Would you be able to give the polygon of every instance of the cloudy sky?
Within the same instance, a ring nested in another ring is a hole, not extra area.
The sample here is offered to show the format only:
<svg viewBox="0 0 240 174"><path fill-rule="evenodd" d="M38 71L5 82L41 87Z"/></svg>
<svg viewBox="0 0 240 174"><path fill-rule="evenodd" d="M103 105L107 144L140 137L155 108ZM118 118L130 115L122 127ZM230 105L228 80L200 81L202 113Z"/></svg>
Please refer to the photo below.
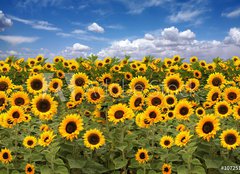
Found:
<svg viewBox="0 0 240 174"><path fill-rule="evenodd" d="M14 55L22 57L33 57L39 54L43 54L47 57L51 58L57 55L62 55L69 58L84 56L91 54L96 54L100 57L111 56L123 57L128 54L134 58L141 58L145 55L152 55L158 57L169 57L179 53L183 57L197 56L206 60L216 57L228 58L236 55L240 56L240 0L222 0L218 1L210 0L124 0L16 0L2 0L0 8L0 58L4 58L9 55Z"/></svg>

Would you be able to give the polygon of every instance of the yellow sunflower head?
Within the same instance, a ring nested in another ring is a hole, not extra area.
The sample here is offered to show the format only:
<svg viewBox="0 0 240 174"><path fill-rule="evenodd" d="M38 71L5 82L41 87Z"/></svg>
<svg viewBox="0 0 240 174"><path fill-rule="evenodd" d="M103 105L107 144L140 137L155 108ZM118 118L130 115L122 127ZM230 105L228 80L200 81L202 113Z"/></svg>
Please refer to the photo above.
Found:
<svg viewBox="0 0 240 174"><path fill-rule="evenodd" d="M35 172L35 166L31 164L28 163L25 167L25 173L28 174L34 174Z"/></svg>
<svg viewBox="0 0 240 174"><path fill-rule="evenodd" d="M150 122L152 123L156 123L162 120L161 112L160 111L158 107L154 106L149 106L149 108L148 106L144 112L144 114L145 114L148 119L149 117Z"/></svg>
<svg viewBox="0 0 240 174"><path fill-rule="evenodd" d="M164 163L162 166L162 174L171 174L172 171L171 166L172 165Z"/></svg>
<svg viewBox="0 0 240 174"><path fill-rule="evenodd" d="M149 84L147 78L145 77L140 76L133 78L130 83L129 86L132 91L132 92L137 91L143 91L149 88Z"/></svg>
<svg viewBox="0 0 240 174"><path fill-rule="evenodd" d="M88 88L87 94L87 98L88 102L95 104L101 103L104 99L105 95L104 90L100 87L93 87L89 89Z"/></svg>
<svg viewBox="0 0 240 174"><path fill-rule="evenodd" d="M135 159L141 164L146 163L149 159L148 151L146 149L140 148L142 149L138 149L137 153L135 155Z"/></svg>
<svg viewBox="0 0 240 174"><path fill-rule="evenodd" d="M197 91L200 85L200 83L198 79L192 78L191 79L187 79L189 80L187 81L185 86L187 91L189 92L193 92Z"/></svg>
<svg viewBox="0 0 240 174"><path fill-rule="evenodd" d="M212 87L218 87L222 88L224 86L225 82L226 82L225 77L222 73L214 73L210 75L207 81L208 85L210 85Z"/></svg>
<svg viewBox="0 0 240 174"><path fill-rule="evenodd" d="M198 107L195 111L196 115L199 117L201 117L205 115L205 111L203 107Z"/></svg>
<svg viewBox="0 0 240 174"><path fill-rule="evenodd" d="M140 110L144 109L142 107L144 104L144 97L142 93L140 92L137 92L133 93L133 94L129 100L129 105L131 109L136 110Z"/></svg>
<svg viewBox="0 0 240 174"><path fill-rule="evenodd" d="M227 101L219 101L221 102L217 102L214 107L215 115L222 117L220 118L227 117L232 113L232 109L230 105Z"/></svg>
<svg viewBox="0 0 240 174"><path fill-rule="evenodd" d="M164 98L164 103L167 107L171 107L175 106L177 102L177 97L176 99L175 95L166 95Z"/></svg>
<svg viewBox="0 0 240 174"><path fill-rule="evenodd" d="M84 73L79 72L79 73L74 74L71 79L70 81L70 85L73 87L77 87L75 86L82 87L86 87L88 83L89 80L87 75Z"/></svg>
<svg viewBox="0 0 240 174"><path fill-rule="evenodd" d="M113 76L112 78L112 75L109 73L105 73L101 76L100 81L104 84L102 85L106 85L106 86L110 84L111 84Z"/></svg>
<svg viewBox="0 0 240 174"><path fill-rule="evenodd" d="M189 118L193 113L192 104L188 101L184 99L185 100L180 100L177 104L174 110L174 115L175 113L176 118L183 120L189 120Z"/></svg>
<svg viewBox="0 0 240 174"><path fill-rule="evenodd" d="M120 97L123 91L121 86L120 85L116 83L113 83L109 85L108 88L109 93L112 97L116 98Z"/></svg>
<svg viewBox="0 0 240 174"><path fill-rule="evenodd" d="M165 78L164 81L164 88L165 92L170 93L178 93L182 90L183 86L183 82L179 74L173 74L175 75L171 75Z"/></svg>
<svg viewBox="0 0 240 174"><path fill-rule="evenodd" d="M8 97L7 96L5 92L1 91L0 92L0 111L2 111L6 108L7 104Z"/></svg>
<svg viewBox="0 0 240 174"><path fill-rule="evenodd" d="M221 91L218 87L214 87L208 92L207 97L207 101L213 103L213 104L217 102L221 99Z"/></svg>
<svg viewBox="0 0 240 174"><path fill-rule="evenodd" d="M133 75L131 74L133 73L127 72L124 74L124 78L127 80L132 80Z"/></svg>
<svg viewBox="0 0 240 174"><path fill-rule="evenodd" d="M194 70L193 73L195 78L200 79L202 76L202 72L198 70Z"/></svg>
<svg viewBox="0 0 240 174"><path fill-rule="evenodd" d="M236 147L240 145L240 139L239 132L237 130L231 129L226 129L228 130L224 130L220 136L221 142L222 147L227 148L229 150L236 149Z"/></svg>
<svg viewBox="0 0 240 174"><path fill-rule="evenodd" d="M175 138L175 143L176 145L181 147L186 146L188 142L189 142L191 137L193 136L189 134L191 133L188 131L181 131Z"/></svg>
<svg viewBox="0 0 240 174"><path fill-rule="evenodd" d="M7 113L9 116L10 118L11 116L15 124L16 123L21 123L24 119L24 111L22 107L16 106L12 106Z"/></svg>
<svg viewBox="0 0 240 174"><path fill-rule="evenodd" d="M100 130L96 129L91 129L87 131L86 132L83 137L84 141L84 145L88 148L92 149L90 150L98 149L105 144L105 138L103 134Z"/></svg>
<svg viewBox="0 0 240 174"><path fill-rule="evenodd" d="M35 94L40 93L46 90L47 88L47 84L43 75L44 74L38 74L36 75L30 76L27 80L27 89L29 93L31 93Z"/></svg>
<svg viewBox="0 0 240 174"><path fill-rule="evenodd" d="M160 146L161 144L162 148L171 148L174 142L174 139L170 136L163 136L160 141Z"/></svg>
<svg viewBox="0 0 240 174"><path fill-rule="evenodd" d="M58 92L62 89L63 83L61 79L55 78L54 79L53 78L49 84L49 90L54 93Z"/></svg>
<svg viewBox="0 0 240 174"><path fill-rule="evenodd" d="M82 102L84 95L84 89L83 91L82 87L75 87L71 93L70 98L71 101L75 103L73 104L76 105L82 103Z"/></svg>
<svg viewBox="0 0 240 174"><path fill-rule="evenodd" d="M233 115L235 119L236 120L240 120L240 103L237 104L239 105L235 105L233 111Z"/></svg>
<svg viewBox="0 0 240 174"><path fill-rule="evenodd" d="M46 131L40 134L40 138L38 140L38 144L41 146L45 147L50 145L53 140L55 136L53 132L54 131Z"/></svg>
<svg viewBox="0 0 240 174"><path fill-rule="evenodd" d="M184 131L186 128L186 126L182 124L178 124L176 128L177 131Z"/></svg>
<svg viewBox="0 0 240 174"><path fill-rule="evenodd" d="M27 148L34 148L37 144L37 139L33 136L28 136L26 137L25 137L23 141L23 145Z"/></svg>
<svg viewBox="0 0 240 174"><path fill-rule="evenodd" d="M236 87L228 87L230 88L225 88L223 95L224 98L227 102L232 104L238 102L240 99L240 89Z"/></svg>
<svg viewBox="0 0 240 174"><path fill-rule="evenodd" d="M27 93L20 91L13 93L10 99L11 105L14 106L21 106L28 105L29 103L29 97Z"/></svg>
<svg viewBox="0 0 240 174"><path fill-rule="evenodd" d="M198 61L198 58L195 56L194 56L190 58L190 62L193 63Z"/></svg>
<svg viewBox="0 0 240 174"><path fill-rule="evenodd" d="M11 90L13 83L12 85L12 81L9 77L3 76L1 76L0 79L0 91L3 91L9 93Z"/></svg>
<svg viewBox="0 0 240 174"><path fill-rule="evenodd" d="M119 104L112 105L108 111L108 119L110 122L114 122L116 125L118 122L122 122L126 119L132 118L134 115L133 111L127 107L127 105L119 103Z"/></svg>
<svg viewBox="0 0 240 174"><path fill-rule="evenodd" d="M148 106L154 106L159 107L159 108L164 106L164 96L162 92L151 92L153 93L149 93L147 99L146 98Z"/></svg>
<svg viewBox="0 0 240 174"><path fill-rule="evenodd" d="M0 156L0 161L5 164L7 164L11 162L12 161L12 157L11 152L9 149L5 148L3 149L1 149Z"/></svg>

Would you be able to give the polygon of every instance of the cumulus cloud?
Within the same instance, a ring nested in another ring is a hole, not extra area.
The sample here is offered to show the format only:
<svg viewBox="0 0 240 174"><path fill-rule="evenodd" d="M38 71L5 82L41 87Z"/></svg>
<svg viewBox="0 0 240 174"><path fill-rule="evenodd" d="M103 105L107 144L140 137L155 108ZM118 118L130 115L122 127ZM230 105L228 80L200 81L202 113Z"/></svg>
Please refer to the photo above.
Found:
<svg viewBox="0 0 240 174"><path fill-rule="evenodd" d="M91 48L90 47L79 43L77 43L73 44L71 47L67 47L62 51L61 52L62 55L68 58L69 57L76 57L83 56L87 56L88 52Z"/></svg>
<svg viewBox="0 0 240 174"><path fill-rule="evenodd" d="M88 30L93 32L100 33L104 33L104 28L99 25L98 24L94 22L93 24L92 22L92 24L88 26Z"/></svg>
<svg viewBox="0 0 240 174"><path fill-rule="evenodd" d="M169 27L171 28L166 28L153 34L152 33L148 33L142 38L135 39L131 41L127 39L113 42L110 46L98 52L98 56L102 57L111 56L124 57L125 55L129 55L134 58L138 59L144 57L142 56L150 55L158 57L168 57L173 55L178 54L184 57L198 56L198 57L206 59L213 58L219 56L219 57L228 58L234 55L239 54L240 50L239 43L240 45L240 30L236 28L231 28L228 35L223 41L211 40L210 41L204 40L197 40L194 32L190 30L180 31L175 27Z"/></svg>
<svg viewBox="0 0 240 174"><path fill-rule="evenodd" d="M29 37L21 36L5 35L0 35L0 40L2 40L11 44L14 45L25 43L30 43L34 42L40 38L36 37Z"/></svg>
<svg viewBox="0 0 240 174"><path fill-rule="evenodd" d="M238 8L230 12L226 13L222 13L222 16L229 17L227 18L232 18L239 17L240 15L240 8Z"/></svg>
<svg viewBox="0 0 240 174"><path fill-rule="evenodd" d="M4 31L5 28L10 27L11 27L13 23L12 23L11 19L7 18L3 12L1 10L0 12L0 31Z"/></svg>

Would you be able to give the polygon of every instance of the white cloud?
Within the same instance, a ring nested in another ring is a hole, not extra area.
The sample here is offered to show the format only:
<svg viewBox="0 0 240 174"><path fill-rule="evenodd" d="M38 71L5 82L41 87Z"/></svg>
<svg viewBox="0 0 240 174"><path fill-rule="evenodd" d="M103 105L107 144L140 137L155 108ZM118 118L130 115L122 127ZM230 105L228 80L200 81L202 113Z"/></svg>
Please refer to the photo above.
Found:
<svg viewBox="0 0 240 174"><path fill-rule="evenodd" d="M17 55L19 53L17 51L11 50L6 52L8 53L6 54L13 55Z"/></svg>
<svg viewBox="0 0 240 174"><path fill-rule="evenodd" d="M4 13L0 10L0 31L4 31L5 28L10 27L11 27L13 23L12 23L11 19L7 18Z"/></svg>
<svg viewBox="0 0 240 174"><path fill-rule="evenodd" d="M222 13L222 17L223 16L230 18L239 17L240 15L240 8L238 8L230 12L226 13Z"/></svg>
<svg viewBox="0 0 240 174"><path fill-rule="evenodd" d="M121 25L117 24L113 25L109 25L105 27L107 28L112 29L118 29L119 30L125 28Z"/></svg>
<svg viewBox="0 0 240 174"><path fill-rule="evenodd" d="M104 28L99 25L98 24L94 22L93 24L92 22L92 24L88 26L88 30L94 32L100 33L104 33Z"/></svg>
<svg viewBox="0 0 240 174"><path fill-rule="evenodd" d="M75 29L77 30L74 30L70 33L77 34L85 34L86 32L86 31L79 29Z"/></svg>
<svg viewBox="0 0 240 174"><path fill-rule="evenodd" d="M83 45L79 43L76 43L72 46L72 50L75 51L86 51L90 49L91 48L85 45Z"/></svg>
<svg viewBox="0 0 240 174"><path fill-rule="evenodd" d="M211 41L203 40L196 40L196 34L190 30L180 31L174 27L169 27L171 28L166 28L154 34L150 33L145 34L144 38L135 39L131 41L127 39L113 42L110 46L101 50L98 54L101 57L111 56L122 57L129 55L135 59L139 59L146 55L150 55L158 57L168 57L177 54L181 55L182 57L186 57L197 56L204 59L210 59L216 57L228 58L234 55L238 55L240 51L240 30L235 28L230 29L228 36L227 36L224 41L209 40Z"/></svg>
<svg viewBox="0 0 240 174"><path fill-rule="evenodd" d="M79 43L76 43L74 44L70 47L66 47L65 49L60 52L60 54L68 58L73 57L87 56L88 52L91 48L90 47Z"/></svg>
<svg viewBox="0 0 240 174"><path fill-rule="evenodd" d="M196 10L194 11L190 10L186 11L185 10L183 11L179 11L178 13L174 14L173 14L170 16L169 17L170 21L173 22L177 23L178 22L188 22L192 21L201 14L204 12L200 10Z"/></svg>
<svg viewBox="0 0 240 174"><path fill-rule="evenodd" d="M28 25L32 26L32 28L37 29L51 31L57 31L61 30L60 28L56 27L52 24L46 21L30 20L20 18L13 16L9 16L12 20Z"/></svg>
<svg viewBox="0 0 240 174"><path fill-rule="evenodd" d="M69 33L59 32L55 34L58 36L60 36L65 38L68 37L72 37L73 35Z"/></svg>
<svg viewBox="0 0 240 174"><path fill-rule="evenodd" d="M29 37L21 36L5 35L0 35L0 40L2 40L11 44L14 45L25 43L30 43L34 42L40 38L36 37Z"/></svg>

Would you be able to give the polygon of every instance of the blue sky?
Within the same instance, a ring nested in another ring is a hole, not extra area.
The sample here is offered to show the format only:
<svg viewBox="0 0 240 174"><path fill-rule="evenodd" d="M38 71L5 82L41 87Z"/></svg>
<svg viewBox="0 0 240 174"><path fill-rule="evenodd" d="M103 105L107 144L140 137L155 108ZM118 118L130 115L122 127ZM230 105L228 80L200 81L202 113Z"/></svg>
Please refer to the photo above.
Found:
<svg viewBox="0 0 240 174"><path fill-rule="evenodd" d="M239 56L240 50L240 4L239 0L223 0L219 1L209 0L125 0L91 0L87 1L77 0L2 0L0 10L0 57L4 58L9 55L14 55L22 57L33 57L39 54L43 54L47 57L51 58L57 55L63 55L68 58L82 56L86 56L92 53L101 57L110 56L124 57L124 55L130 55L135 58L141 58L145 55L152 55L158 57L169 57L179 53L183 57L197 56L206 59L219 56L224 58L228 58L235 55Z"/></svg>

